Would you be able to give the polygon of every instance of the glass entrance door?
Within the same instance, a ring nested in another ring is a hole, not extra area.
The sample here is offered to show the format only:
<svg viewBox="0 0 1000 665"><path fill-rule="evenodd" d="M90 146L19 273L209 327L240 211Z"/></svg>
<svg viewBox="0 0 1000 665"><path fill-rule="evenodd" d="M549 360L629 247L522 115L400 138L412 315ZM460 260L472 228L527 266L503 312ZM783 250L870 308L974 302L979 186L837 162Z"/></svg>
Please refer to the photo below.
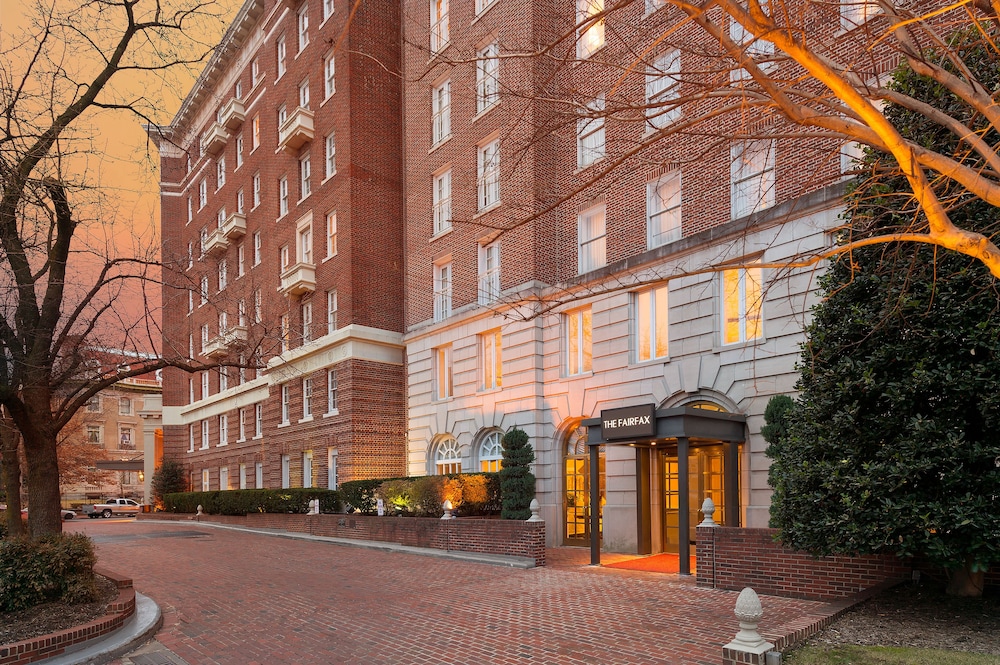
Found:
<svg viewBox="0 0 1000 665"><path fill-rule="evenodd" d="M589 546L591 529L590 518L590 463L589 452L586 445L586 428L579 427L571 434L566 449L564 487L564 508L565 522L564 545L579 546ZM603 512L605 493L605 454L603 450L599 453L599 472L600 484L599 488L600 504ZM602 529L603 513L598 518Z"/></svg>
<svg viewBox="0 0 1000 665"><path fill-rule="evenodd" d="M699 511L705 498L711 497L716 506L715 520L721 523L724 518L724 448L720 445L694 448L689 453L688 467L689 505L689 532L687 536L692 544L696 539L696 526L703 519ZM664 490L663 531L664 537L663 552L678 553L680 542L679 526L680 488L677 453L667 451L663 458L663 486Z"/></svg>

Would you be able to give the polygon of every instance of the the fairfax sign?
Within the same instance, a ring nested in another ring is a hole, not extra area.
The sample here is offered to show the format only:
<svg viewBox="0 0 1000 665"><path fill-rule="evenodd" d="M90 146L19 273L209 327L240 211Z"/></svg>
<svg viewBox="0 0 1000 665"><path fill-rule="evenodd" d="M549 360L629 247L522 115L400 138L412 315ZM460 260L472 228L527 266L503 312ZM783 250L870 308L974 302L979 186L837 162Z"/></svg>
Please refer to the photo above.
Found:
<svg viewBox="0 0 1000 665"><path fill-rule="evenodd" d="M602 410L601 415L602 428L601 432L603 440L650 438L655 437L656 425L655 404L637 406L606 410Z"/></svg>

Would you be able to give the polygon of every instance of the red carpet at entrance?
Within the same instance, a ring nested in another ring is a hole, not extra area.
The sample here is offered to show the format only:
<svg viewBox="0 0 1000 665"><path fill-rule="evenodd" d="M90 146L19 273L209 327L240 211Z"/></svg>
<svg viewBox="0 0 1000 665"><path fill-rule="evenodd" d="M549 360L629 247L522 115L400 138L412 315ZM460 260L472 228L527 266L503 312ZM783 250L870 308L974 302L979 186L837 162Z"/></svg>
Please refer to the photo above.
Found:
<svg viewBox="0 0 1000 665"><path fill-rule="evenodd" d="M631 570L652 572L669 573L679 573L679 555L675 554L664 553L655 555L634 558L605 565L607 567ZM691 572L695 573L695 557L691 557Z"/></svg>

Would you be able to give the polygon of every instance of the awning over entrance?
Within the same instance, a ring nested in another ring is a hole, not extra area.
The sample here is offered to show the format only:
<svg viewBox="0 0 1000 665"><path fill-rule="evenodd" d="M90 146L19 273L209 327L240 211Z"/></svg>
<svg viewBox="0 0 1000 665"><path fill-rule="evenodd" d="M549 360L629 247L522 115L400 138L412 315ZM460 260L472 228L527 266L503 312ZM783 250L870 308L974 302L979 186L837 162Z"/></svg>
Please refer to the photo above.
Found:
<svg viewBox="0 0 1000 665"><path fill-rule="evenodd" d="M746 416L686 406L657 410L654 404L649 404L601 411L601 417L585 420L581 424L587 427L587 443L590 453L591 487L591 565L600 565L600 497L595 488L599 487L598 468L599 447L603 445L626 445L643 448L672 444L677 445L679 493L678 530L681 535L679 558L681 574L690 574L690 541L686 535L690 529L689 518L688 454L692 444L721 443L725 446L725 501L730 508L725 513L726 526L738 526L738 444L746 440ZM637 482L642 483L639 473L637 464ZM649 510L642 506L637 506L638 511Z"/></svg>

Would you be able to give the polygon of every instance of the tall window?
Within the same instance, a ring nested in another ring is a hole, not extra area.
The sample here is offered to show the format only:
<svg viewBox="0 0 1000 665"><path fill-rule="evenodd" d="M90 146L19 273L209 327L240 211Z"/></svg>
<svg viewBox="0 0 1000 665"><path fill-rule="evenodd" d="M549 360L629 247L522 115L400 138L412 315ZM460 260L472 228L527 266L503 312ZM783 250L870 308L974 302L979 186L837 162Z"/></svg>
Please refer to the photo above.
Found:
<svg viewBox="0 0 1000 665"><path fill-rule="evenodd" d="M448 262L434 265L434 321L440 321L446 319L451 315L452 292L452 264Z"/></svg>
<svg viewBox="0 0 1000 665"><path fill-rule="evenodd" d="M499 138L478 147L477 154L477 171L478 209L483 210L500 202L500 167Z"/></svg>
<svg viewBox="0 0 1000 665"><path fill-rule="evenodd" d="M307 154L299 160L300 172L300 199L304 199L311 194L311 163L310 156Z"/></svg>
<svg viewBox="0 0 1000 665"><path fill-rule="evenodd" d="M261 437L263 433L263 403L257 403L254 405L255 413L255 438Z"/></svg>
<svg viewBox="0 0 1000 665"><path fill-rule="evenodd" d="M434 350L435 358L435 393L436 399L441 400L447 399L453 397L453 382L452 349L451 345L439 347Z"/></svg>
<svg viewBox="0 0 1000 665"><path fill-rule="evenodd" d="M228 444L228 414L223 414L218 417L219 433L219 437L218 446L224 446Z"/></svg>
<svg viewBox="0 0 1000 665"><path fill-rule="evenodd" d="M498 240L486 245L479 245L479 304L488 305L500 299L500 242Z"/></svg>
<svg viewBox="0 0 1000 665"><path fill-rule="evenodd" d="M304 419L312 417L312 405L311 407L313 381L311 377L307 377L302 379L303 401L303 417Z"/></svg>
<svg viewBox="0 0 1000 665"><path fill-rule="evenodd" d="M680 108L672 106L678 98L680 87L680 53L676 49L663 54L655 59L646 74L645 97L647 123L653 128L662 128L675 121L680 116Z"/></svg>
<svg viewBox="0 0 1000 665"><path fill-rule="evenodd" d="M237 245L237 277L242 277L245 273L245 248L243 244Z"/></svg>
<svg viewBox="0 0 1000 665"><path fill-rule="evenodd" d="M226 465L219 468L219 490L226 490L230 489L229 478L229 469Z"/></svg>
<svg viewBox="0 0 1000 665"><path fill-rule="evenodd" d="M737 21L730 18L729 25L729 36L734 43L743 47L742 57L746 60L757 60L774 54L774 46L772 42L757 38L751 33L745 30ZM751 80L751 74L744 68L734 68L730 73L730 81ZM765 72L773 67L774 63L758 63Z"/></svg>
<svg viewBox="0 0 1000 665"><path fill-rule="evenodd" d="M336 91L335 78L335 56L331 53L324 58L324 98L327 99L331 97Z"/></svg>
<svg viewBox="0 0 1000 665"><path fill-rule="evenodd" d="M337 330L338 324L337 316L338 314L338 296L336 290L331 290L327 292L327 334L330 334Z"/></svg>
<svg viewBox="0 0 1000 665"><path fill-rule="evenodd" d="M299 84L299 107L306 109L309 109L310 105L310 87L308 78Z"/></svg>
<svg viewBox="0 0 1000 665"><path fill-rule="evenodd" d="M237 213L242 215L245 211L245 201L244 190L240 189L237 193Z"/></svg>
<svg viewBox="0 0 1000 665"><path fill-rule="evenodd" d="M435 145L447 138L451 135L451 119L450 80L447 80L432 88L432 144Z"/></svg>
<svg viewBox="0 0 1000 665"><path fill-rule="evenodd" d="M209 449L209 439L210 435L209 422L208 420L201 420L201 442L200 449Z"/></svg>
<svg viewBox="0 0 1000 665"><path fill-rule="evenodd" d="M220 291L226 288L228 284L228 263L225 258L218 263L218 286Z"/></svg>
<svg viewBox="0 0 1000 665"><path fill-rule="evenodd" d="M189 426L189 445L188 452L193 452L195 449L196 432L195 431L195 424L191 423Z"/></svg>
<svg viewBox="0 0 1000 665"><path fill-rule="evenodd" d="M843 30L851 30L865 23L873 16L881 12L881 8L877 3L870 0L841 0L840 4L841 26Z"/></svg>
<svg viewBox="0 0 1000 665"><path fill-rule="evenodd" d="M336 413L338 408L337 397L338 384L337 381L337 369L329 369L327 372L327 414L332 414Z"/></svg>
<svg viewBox="0 0 1000 665"><path fill-rule="evenodd" d="M254 174L252 181L252 207L255 208L259 206L261 201L261 177L259 172Z"/></svg>
<svg viewBox="0 0 1000 665"><path fill-rule="evenodd" d="M259 60L255 58L251 64L251 85L255 87L261 77L261 73L260 69Z"/></svg>
<svg viewBox="0 0 1000 665"><path fill-rule="evenodd" d="M452 223L451 198L451 170L449 169L433 177L433 190L432 194L433 216L433 231L435 235L451 229Z"/></svg>
<svg viewBox="0 0 1000 665"><path fill-rule="evenodd" d="M302 335L302 340L303 344L308 343L312 340L312 302L306 302L301 305Z"/></svg>
<svg viewBox="0 0 1000 665"><path fill-rule="evenodd" d="M326 257L331 258L337 254L337 214L334 210L326 214Z"/></svg>
<svg viewBox="0 0 1000 665"><path fill-rule="evenodd" d="M102 445L102 433L100 425L89 425L86 427L87 443L93 445ZM192 428L190 449L193 449L193 425L190 427Z"/></svg>
<svg viewBox="0 0 1000 665"><path fill-rule="evenodd" d="M262 293L260 289L256 289L254 293L254 323L258 324L262 322Z"/></svg>
<svg viewBox="0 0 1000 665"><path fill-rule="evenodd" d="M502 335L500 330L494 330L480 335L481 347L482 387L485 391L502 387Z"/></svg>
<svg viewBox="0 0 1000 665"><path fill-rule="evenodd" d="M260 117L259 114L254 116L251 122L252 134L252 143L251 152L260 146L261 133L260 132Z"/></svg>
<svg viewBox="0 0 1000 665"><path fill-rule="evenodd" d="M243 164L243 154L244 142L243 135L241 134L236 137L235 143L236 165L236 169L239 169Z"/></svg>
<svg viewBox="0 0 1000 665"><path fill-rule="evenodd" d="M324 21L330 17L334 12L334 0L323 0L322 4L323 8L323 19Z"/></svg>
<svg viewBox="0 0 1000 665"><path fill-rule="evenodd" d="M578 267L579 273L586 273L606 265L606 225L605 221L606 211L605 206L602 204L591 208L581 213L578 218Z"/></svg>
<svg viewBox="0 0 1000 665"><path fill-rule="evenodd" d="M325 145L326 149L325 156L325 177L328 178L332 176L336 173L336 151L335 134L331 133L326 138Z"/></svg>
<svg viewBox="0 0 1000 665"><path fill-rule="evenodd" d="M282 384L280 388L281 402L281 424L286 425L290 423L290 386L287 384Z"/></svg>
<svg viewBox="0 0 1000 665"><path fill-rule="evenodd" d="M259 230L253 234L253 248L252 265L255 266L260 264L262 259L262 239L261 232Z"/></svg>
<svg viewBox="0 0 1000 665"><path fill-rule="evenodd" d="M193 219L193 201L190 195L187 199L187 222L190 223Z"/></svg>
<svg viewBox="0 0 1000 665"><path fill-rule="evenodd" d="M209 324L206 323L201 326L201 352L204 353L207 346L209 342L210 336Z"/></svg>
<svg viewBox="0 0 1000 665"><path fill-rule="evenodd" d="M430 29L431 27L430 46L433 54L443 49L448 45L450 28L449 23L449 4L450 0L430 0Z"/></svg>
<svg viewBox="0 0 1000 665"><path fill-rule="evenodd" d="M119 397L119 415L132 415L132 402L130 398L126 397Z"/></svg>
<svg viewBox="0 0 1000 665"><path fill-rule="evenodd" d="M634 294L634 310L635 332L634 344L636 360L640 362L660 358L668 357L668 287L665 285Z"/></svg>
<svg viewBox="0 0 1000 665"><path fill-rule="evenodd" d="M460 449L454 437L448 436L437 444L434 456L435 465L434 472L438 475L456 474L462 472L461 456Z"/></svg>
<svg viewBox="0 0 1000 665"><path fill-rule="evenodd" d="M226 178L226 165L224 156L220 156L217 161L217 189L221 188L225 184Z"/></svg>
<svg viewBox="0 0 1000 665"><path fill-rule="evenodd" d="M298 50L300 51L306 47L309 43L309 32L308 34L309 22L308 5L304 2L297 14L298 44Z"/></svg>
<svg viewBox="0 0 1000 665"><path fill-rule="evenodd" d="M314 455L312 450L302 452L303 478L303 487L308 488L313 487L313 467Z"/></svg>
<svg viewBox="0 0 1000 665"><path fill-rule="evenodd" d="M280 79L284 74L286 70L286 44L285 37L282 35L277 39L276 44L277 76Z"/></svg>
<svg viewBox="0 0 1000 665"><path fill-rule="evenodd" d="M290 327L288 314L284 315L281 315L279 320L280 338L280 344L281 352L283 353L288 351L290 347Z"/></svg>
<svg viewBox="0 0 1000 665"><path fill-rule="evenodd" d="M304 263L313 263L312 228L311 224L307 224L298 228L297 233L297 261Z"/></svg>
<svg viewBox="0 0 1000 665"><path fill-rule="evenodd" d="M502 436L500 432L491 432L483 438L479 448L479 457L480 471L485 472L497 472L501 470L502 466Z"/></svg>
<svg viewBox="0 0 1000 665"><path fill-rule="evenodd" d="M606 152L605 141L605 123L603 113L605 106L603 94L587 105L587 115L577 120L577 137L578 167L583 168L605 157Z"/></svg>
<svg viewBox="0 0 1000 665"><path fill-rule="evenodd" d="M681 176L680 171L674 171L663 175L658 179L647 184L647 246L651 249L678 240L681 236Z"/></svg>
<svg viewBox="0 0 1000 665"><path fill-rule="evenodd" d="M735 143L731 149L732 162L731 167L731 204L732 218L736 219L756 211L766 209L774 205L775 193L774 153L775 145L773 140L757 140Z"/></svg>
<svg viewBox="0 0 1000 665"><path fill-rule="evenodd" d="M279 216L282 216L288 213L289 209L289 200L288 181L287 176L282 176L279 181Z"/></svg>
<svg viewBox="0 0 1000 665"><path fill-rule="evenodd" d="M605 42L605 17L595 18L599 14L604 12L604 0L577 0L577 56L585 59L604 46Z"/></svg>
<svg viewBox="0 0 1000 665"><path fill-rule="evenodd" d="M287 119L287 107L285 104L281 104L277 110L277 124L279 128L283 126Z"/></svg>
<svg viewBox="0 0 1000 665"><path fill-rule="evenodd" d="M202 276L200 283L200 305L204 305L208 302L209 292L209 280L208 276Z"/></svg>
<svg viewBox="0 0 1000 665"><path fill-rule="evenodd" d="M592 320L591 309L589 307L565 314L567 363L566 367L567 375L577 375L590 372L592 368Z"/></svg>
<svg viewBox="0 0 1000 665"><path fill-rule="evenodd" d="M762 337L762 273L760 267L725 270L721 275L722 303L722 344L741 343Z"/></svg>
<svg viewBox="0 0 1000 665"><path fill-rule="evenodd" d="M477 53L476 67L477 113L481 113L490 108L499 101L499 45L495 42L486 46Z"/></svg>
<svg viewBox="0 0 1000 665"><path fill-rule="evenodd" d="M475 5L475 9L477 15L492 5L496 0L476 0Z"/></svg>
<svg viewBox="0 0 1000 665"><path fill-rule="evenodd" d="M204 179L199 182L199 211L207 204L207 180Z"/></svg>

